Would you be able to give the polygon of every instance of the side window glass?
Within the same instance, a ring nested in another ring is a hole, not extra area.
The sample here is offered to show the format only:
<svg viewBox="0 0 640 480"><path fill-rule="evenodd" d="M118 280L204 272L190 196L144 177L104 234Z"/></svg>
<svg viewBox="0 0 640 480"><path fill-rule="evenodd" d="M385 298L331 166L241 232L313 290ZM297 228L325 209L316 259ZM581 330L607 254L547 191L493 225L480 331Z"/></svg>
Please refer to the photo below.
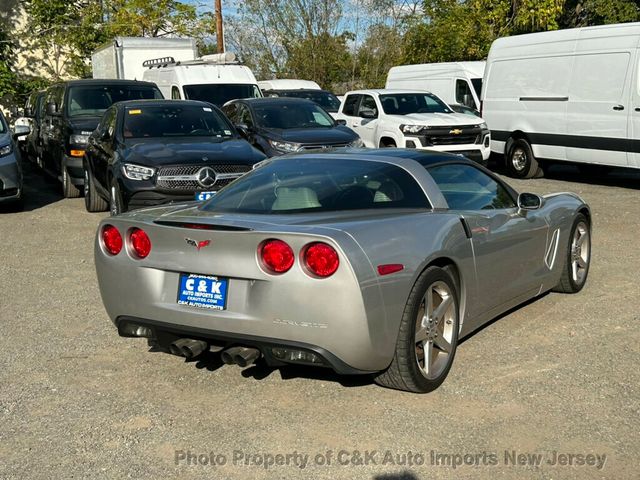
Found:
<svg viewBox="0 0 640 480"><path fill-rule="evenodd" d="M171 92L171 98L174 99L181 99L180 92L177 86L173 86Z"/></svg>
<svg viewBox="0 0 640 480"><path fill-rule="evenodd" d="M356 116L356 107L359 99L359 95L349 95L345 100L345 102L342 113L349 116Z"/></svg>
<svg viewBox="0 0 640 480"><path fill-rule="evenodd" d="M456 103L469 107L475 108L473 96L471 90L467 81L462 79L456 79Z"/></svg>
<svg viewBox="0 0 640 480"><path fill-rule="evenodd" d="M225 105L222 109L224 114L230 119L233 124L238 123L237 120L238 120L237 113L237 105L235 104L228 104L230 105Z"/></svg>
<svg viewBox="0 0 640 480"><path fill-rule="evenodd" d="M513 208L517 205L507 190L498 182L473 166L460 164L451 164L427 168L429 172L445 198L451 210L477 210Z"/></svg>
<svg viewBox="0 0 640 480"><path fill-rule="evenodd" d="M373 97L368 95L364 95L358 109L358 116L364 118L376 118L378 115L378 111L376 103Z"/></svg>
<svg viewBox="0 0 640 480"><path fill-rule="evenodd" d="M240 105L238 106L239 112L239 124L243 124L249 127L253 127L254 123L250 112L248 108L244 105Z"/></svg>
<svg viewBox="0 0 640 480"><path fill-rule="evenodd" d="M115 133L116 125L116 118L117 118L115 109L111 109L107 118L107 130L109 134L110 139L113 139Z"/></svg>

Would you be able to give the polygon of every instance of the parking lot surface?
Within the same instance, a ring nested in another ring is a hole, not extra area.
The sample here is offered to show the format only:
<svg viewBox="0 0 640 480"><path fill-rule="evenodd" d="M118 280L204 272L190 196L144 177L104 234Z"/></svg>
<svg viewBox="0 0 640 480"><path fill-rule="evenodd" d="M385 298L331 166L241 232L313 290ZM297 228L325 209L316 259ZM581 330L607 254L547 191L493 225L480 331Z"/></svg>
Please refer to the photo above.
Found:
<svg viewBox="0 0 640 480"><path fill-rule="evenodd" d="M640 172L617 172L606 178L581 177L573 167L557 167L545 179L509 182L517 189L542 193L576 191L591 205L593 216L593 258L587 285L579 295L548 294L494 321L461 343L450 375L437 391L423 396L379 388L367 377L341 377L322 369L290 367L275 370L259 365L243 369L222 365L214 354L195 362L149 350L144 340L120 338L102 307L93 264L93 238L102 214L87 214L82 199L62 200L57 184L47 182L34 172L27 172L26 209L18 213L2 207L0 224L0 479L99 478L185 478L439 479L443 478L638 479L640 408Z"/></svg>

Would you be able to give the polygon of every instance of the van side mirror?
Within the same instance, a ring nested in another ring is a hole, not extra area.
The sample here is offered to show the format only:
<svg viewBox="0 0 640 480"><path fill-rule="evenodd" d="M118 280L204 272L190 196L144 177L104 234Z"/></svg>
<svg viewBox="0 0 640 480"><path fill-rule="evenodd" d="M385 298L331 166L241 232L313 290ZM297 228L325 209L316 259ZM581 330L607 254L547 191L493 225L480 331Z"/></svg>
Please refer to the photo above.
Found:
<svg viewBox="0 0 640 480"><path fill-rule="evenodd" d="M46 109L46 113L49 115L58 115L58 105L54 102L49 102L47 105Z"/></svg>
<svg viewBox="0 0 640 480"><path fill-rule="evenodd" d="M536 194L530 193L522 193L518 195L517 203L519 211L523 213L530 210L536 210L542 207L543 201L542 197Z"/></svg>
<svg viewBox="0 0 640 480"><path fill-rule="evenodd" d="M250 133L250 129L248 125L244 124L237 124L236 127L241 136L245 138L245 139L249 137Z"/></svg>
<svg viewBox="0 0 640 480"><path fill-rule="evenodd" d="M347 123L346 120L342 119L337 119L335 121L337 125L346 126Z"/></svg>

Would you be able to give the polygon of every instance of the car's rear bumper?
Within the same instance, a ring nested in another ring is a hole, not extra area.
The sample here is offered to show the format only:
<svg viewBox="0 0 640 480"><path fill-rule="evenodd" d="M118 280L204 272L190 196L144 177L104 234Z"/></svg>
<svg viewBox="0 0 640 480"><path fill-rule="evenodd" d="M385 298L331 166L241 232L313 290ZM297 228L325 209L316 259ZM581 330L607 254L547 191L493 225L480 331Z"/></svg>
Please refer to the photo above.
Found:
<svg viewBox="0 0 640 480"><path fill-rule="evenodd" d="M331 352L322 347L301 342L274 338L256 336L239 333L220 332L198 327L182 325L126 316L121 316L116 319L115 323L121 336L126 337L132 336L124 332L127 325L149 327L153 333L151 340L163 349L168 350L170 344L181 338L187 338L203 340L211 345L221 348L229 348L233 346L239 346L255 348L260 351L269 365L277 366L289 363L329 367L338 373L347 375L356 374L368 374L373 372L351 367ZM314 362L281 360L273 354L273 349L280 349L300 351L313 353L320 361Z"/></svg>

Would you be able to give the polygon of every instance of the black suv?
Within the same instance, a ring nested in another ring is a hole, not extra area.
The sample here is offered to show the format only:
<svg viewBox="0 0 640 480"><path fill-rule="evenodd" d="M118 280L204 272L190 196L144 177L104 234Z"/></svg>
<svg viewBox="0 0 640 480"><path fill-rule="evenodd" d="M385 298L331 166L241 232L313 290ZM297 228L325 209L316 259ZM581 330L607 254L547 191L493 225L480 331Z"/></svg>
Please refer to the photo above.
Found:
<svg viewBox="0 0 640 480"><path fill-rule="evenodd" d="M133 208L158 205L176 201L188 201L205 200L236 178L251 170L254 164L265 159L265 155L255 149L241 137L231 123L218 108L209 103L190 100L143 100L116 103L106 111L96 130L89 138L84 160L85 188L85 205L88 211L93 212L109 209L113 216Z"/></svg>
<svg viewBox="0 0 640 480"><path fill-rule="evenodd" d="M64 82L47 88L45 98L45 114L41 121L40 140L42 151L42 165L45 172L59 179L63 185L64 197L79 197L81 193L80 189L84 184L83 159L89 136L97 126L104 112L113 104L120 101L140 99L163 99L162 94L154 83L128 80L113 80L91 79Z"/></svg>

